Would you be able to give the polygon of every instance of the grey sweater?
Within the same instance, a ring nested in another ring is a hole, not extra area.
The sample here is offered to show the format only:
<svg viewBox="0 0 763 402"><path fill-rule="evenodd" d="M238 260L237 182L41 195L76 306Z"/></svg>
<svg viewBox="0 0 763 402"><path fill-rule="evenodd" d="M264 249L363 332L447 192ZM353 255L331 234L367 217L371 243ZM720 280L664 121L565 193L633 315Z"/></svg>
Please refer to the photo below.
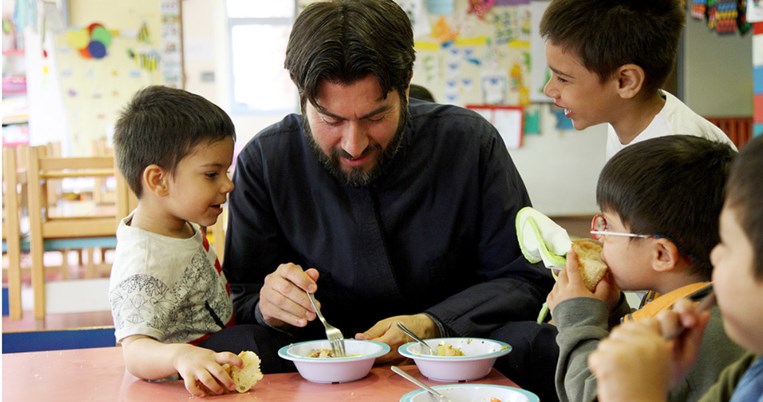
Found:
<svg viewBox="0 0 763 402"><path fill-rule="evenodd" d="M587 367L588 355L595 350L600 340L606 337L622 316L629 312L629 308L623 299L618 307L611 315L607 315L608 305L598 299L588 298L574 298L561 303L552 311L559 330L557 341L560 350L555 379L555 383L560 402L572 402L591 401L596 395L596 379ZM720 312L717 307L712 309L712 316L704 335L695 366L683 382L675 387L668 397L671 402L697 401L718 378L721 371L744 354L744 350L729 339L724 332Z"/></svg>

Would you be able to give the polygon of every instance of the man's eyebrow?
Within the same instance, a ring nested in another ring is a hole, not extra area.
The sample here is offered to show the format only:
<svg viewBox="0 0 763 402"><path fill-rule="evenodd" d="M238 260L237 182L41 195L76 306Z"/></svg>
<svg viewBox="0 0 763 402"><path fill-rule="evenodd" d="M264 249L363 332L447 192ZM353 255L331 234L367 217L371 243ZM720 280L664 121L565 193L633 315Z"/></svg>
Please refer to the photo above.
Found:
<svg viewBox="0 0 763 402"><path fill-rule="evenodd" d="M360 117L360 119L365 119L390 110L393 108L393 105L385 104ZM316 110L321 114L325 115L334 119L341 120L348 120L344 117L340 116L330 112L321 106L319 105L315 105Z"/></svg>

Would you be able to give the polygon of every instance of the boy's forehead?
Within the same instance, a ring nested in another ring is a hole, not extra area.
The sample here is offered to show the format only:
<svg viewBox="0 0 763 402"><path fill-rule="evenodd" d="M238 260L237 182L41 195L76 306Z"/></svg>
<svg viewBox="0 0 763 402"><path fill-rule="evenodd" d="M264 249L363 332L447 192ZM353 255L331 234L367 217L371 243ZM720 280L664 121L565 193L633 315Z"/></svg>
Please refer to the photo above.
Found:
<svg viewBox="0 0 763 402"><path fill-rule="evenodd" d="M549 41L546 41L545 46L547 60L550 67L561 69L573 67L586 68L580 54L573 48L553 43Z"/></svg>

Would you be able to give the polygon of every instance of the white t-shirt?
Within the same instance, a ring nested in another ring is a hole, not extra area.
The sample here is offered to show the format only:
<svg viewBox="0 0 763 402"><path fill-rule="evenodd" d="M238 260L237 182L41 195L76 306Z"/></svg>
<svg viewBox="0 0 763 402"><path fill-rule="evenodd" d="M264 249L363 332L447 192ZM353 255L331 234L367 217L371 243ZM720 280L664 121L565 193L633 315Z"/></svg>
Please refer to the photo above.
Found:
<svg viewBox="0 0 763 402"><path fill-rule="evenodd" d="M734 144L722 130L693 111L673 95L665 91L660 91L666 101L661 111L656 115L648 126L628 144L621 144L619 139L612 125L608 123L608 135L606 147L606 159L608 160L619 151L629 145L652 138L676 134L684 134L697 136L720 142L728 143L736 150Z"/></svg>
<svg viewBox="0 0 763 402"><path fill-rule="evenodd" d="M132 218L132 213L120 222L117 232L117 245L109 285L109 297L115 328L115 335L118 342L130 335L146 335L164 343L185 343L196 340L209 333L220 331L231 319L233 310L225 276L215 267L216 255L211 245L206 251L199 225L192 224L195 234L188 239L178 239L146 231L128 225Z"/></svg>

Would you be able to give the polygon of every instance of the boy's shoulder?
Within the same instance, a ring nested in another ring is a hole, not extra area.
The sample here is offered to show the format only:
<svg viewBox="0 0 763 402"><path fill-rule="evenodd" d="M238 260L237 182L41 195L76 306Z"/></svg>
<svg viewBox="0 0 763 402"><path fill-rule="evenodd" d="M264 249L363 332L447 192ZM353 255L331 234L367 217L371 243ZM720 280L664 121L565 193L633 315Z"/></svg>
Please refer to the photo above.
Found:
<svg viewBox="0 0 763 402"><path fill-rule="evenodd" d="M670 308L680 299L690 297L697 296L703 291L707 290L711 284L710 282L696 282L678 288L664 294L658 294L652 290L645 295L643 306L639 309L627 315L623 319L624 321L637 320L650 317L654 317L660 312Z"/></svg>

